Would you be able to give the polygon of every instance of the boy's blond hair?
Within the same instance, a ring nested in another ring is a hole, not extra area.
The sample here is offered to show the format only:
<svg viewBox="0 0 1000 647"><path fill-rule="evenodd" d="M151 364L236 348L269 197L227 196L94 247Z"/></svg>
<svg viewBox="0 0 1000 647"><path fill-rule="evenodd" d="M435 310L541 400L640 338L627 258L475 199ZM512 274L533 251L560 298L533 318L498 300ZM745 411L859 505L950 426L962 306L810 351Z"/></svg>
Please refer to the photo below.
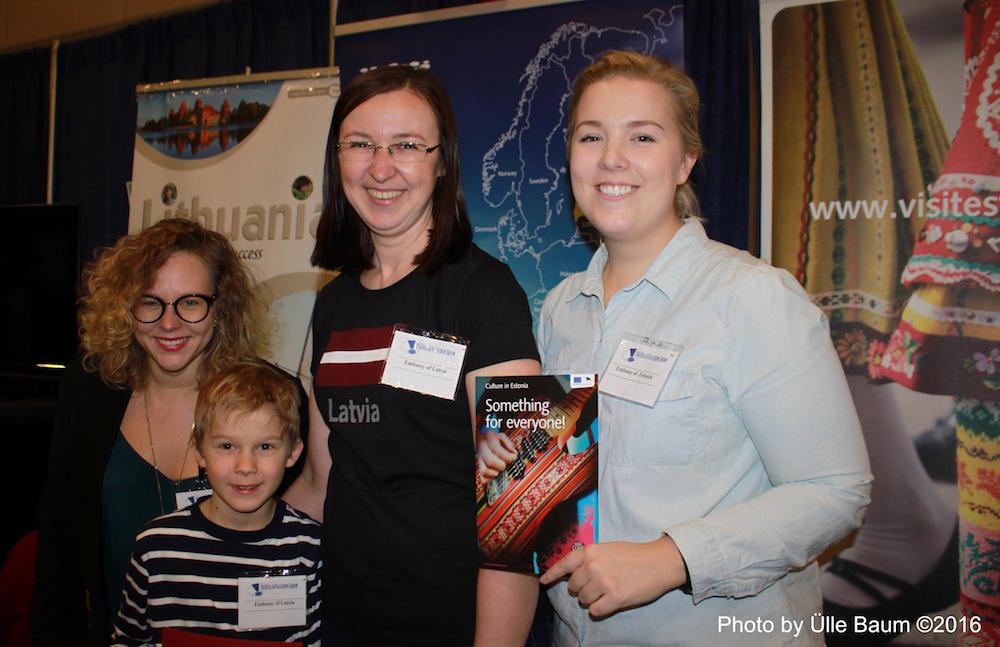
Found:
<svg viewBox="0 0 1000 647"><path fill-rule="evenodd" d="M193 433L193 440L196 447L200 447L205 435L209 433L218 415L225 416L235 412L248 414L268 407L279 420L282 435L292 447L300 440L299 391L293 381L268 364L247 362L236 364L217 373L200 388L196 401Z"/></svg>

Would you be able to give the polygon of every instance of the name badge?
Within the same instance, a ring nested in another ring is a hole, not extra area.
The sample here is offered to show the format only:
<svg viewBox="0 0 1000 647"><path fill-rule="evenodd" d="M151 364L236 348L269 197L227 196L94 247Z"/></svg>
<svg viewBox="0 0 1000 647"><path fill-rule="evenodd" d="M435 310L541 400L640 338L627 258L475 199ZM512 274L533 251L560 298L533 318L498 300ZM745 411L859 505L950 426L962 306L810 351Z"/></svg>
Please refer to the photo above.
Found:
<svg viewBox="0 0 1000 647"><path fill-rule="evenodd" d="M306 622L306 603L307 583L305 574L292 576L274 576L242 577L238 578L238 630L248 630L304 626Z"/></svg>
<svg viewBox="0 0 1000 647"><path fill-rule="evenodd" d="M612 357L599 383L599 391L611 395L652 407L655 403L683 347L679 345L631 335L625 335Z"/></svg>
<svg viewBox="0 0 1000 647"><path fill-rule="evenodd" d="M380 383L390 386L454 401L461 376L468 341L456 337L436 334L424 331L417 332L408 330L403 326L397 325L394 329L389 352L381 378Z"/></svg>
<svg viewBox="0 0 1000 647"><path fill-rule="evenodd" d="M204 497L212 495L213 491L211 487L184 491L179 491L175 493L176 509L181 510L186 508L192 505L200 499Z"/></svg>

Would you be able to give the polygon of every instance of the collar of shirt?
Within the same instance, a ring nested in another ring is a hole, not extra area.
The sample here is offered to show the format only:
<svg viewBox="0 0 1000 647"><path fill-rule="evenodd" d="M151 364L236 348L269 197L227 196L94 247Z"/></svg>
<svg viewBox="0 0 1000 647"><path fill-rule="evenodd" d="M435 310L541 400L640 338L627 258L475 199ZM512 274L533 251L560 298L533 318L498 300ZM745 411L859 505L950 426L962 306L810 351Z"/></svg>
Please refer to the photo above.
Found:
<svg viewBox="0 0 1000 647"><path fill-rule="evenodd" d="M651 263L632 287L643 281L647 282L658 289L670 300L674 297L696 253L708 240L704 227L698 219L688 217L669 242ZM608 252L603 242L593 256L585 272L585 276L578 292L569 294L565 301L571 301L579 296L591 296L603 299L603 270L608 260Z"/></svg>

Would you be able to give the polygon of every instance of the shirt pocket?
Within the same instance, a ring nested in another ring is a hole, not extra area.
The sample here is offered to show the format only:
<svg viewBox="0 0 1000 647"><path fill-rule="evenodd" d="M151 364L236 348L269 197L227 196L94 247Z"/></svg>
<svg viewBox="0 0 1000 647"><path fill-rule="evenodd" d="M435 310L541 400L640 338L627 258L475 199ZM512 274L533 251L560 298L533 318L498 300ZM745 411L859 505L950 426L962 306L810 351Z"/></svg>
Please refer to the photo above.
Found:
<svg viewBox="0 0 1000 647"><path fill-rule="evenodd" d="M608 415L611 428L607 429L608 436L604 436L605 427L601 427L601 442L608 442L607 457L612 464L654 466L676 466L689 464L693 460L695 432L695 391L698 379L698 372L675 367L660 393L654 406L650 407L611 396L605 396L601 403L615 412ZM603 421L605 414L600 410L599 415Z"/></svg>

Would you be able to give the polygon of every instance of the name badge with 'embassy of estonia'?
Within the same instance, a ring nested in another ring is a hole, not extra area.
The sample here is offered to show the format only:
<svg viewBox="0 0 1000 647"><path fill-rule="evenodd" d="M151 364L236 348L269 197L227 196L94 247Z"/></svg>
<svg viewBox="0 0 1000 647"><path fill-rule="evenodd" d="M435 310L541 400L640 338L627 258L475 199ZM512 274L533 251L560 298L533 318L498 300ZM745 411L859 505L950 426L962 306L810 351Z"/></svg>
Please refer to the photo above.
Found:
<svg viewBox="0 0 1000 647"><path fill-rule="evenodd" d="M645 337L625 335L612 357L599 383L599 391L611 395L651 407L654 405L682 350L682 346Z"/></svg>
<svg viewBox="0 0 1000 647"><path fill-rule="evenodd" d="M237 629L241 631L282 627L297 627L306 625L307 580L305 575L292 575L290 576L263 576L238 578L238 624Z"/></svg>
<svg viewBox="0 0 1000 647"><path fill-rule="evenodd" d="M380 383L390 386L450 400L454 400L461 377L468 341L455 336L438 334L426 331L413 331L396 324Z"/></svg>

